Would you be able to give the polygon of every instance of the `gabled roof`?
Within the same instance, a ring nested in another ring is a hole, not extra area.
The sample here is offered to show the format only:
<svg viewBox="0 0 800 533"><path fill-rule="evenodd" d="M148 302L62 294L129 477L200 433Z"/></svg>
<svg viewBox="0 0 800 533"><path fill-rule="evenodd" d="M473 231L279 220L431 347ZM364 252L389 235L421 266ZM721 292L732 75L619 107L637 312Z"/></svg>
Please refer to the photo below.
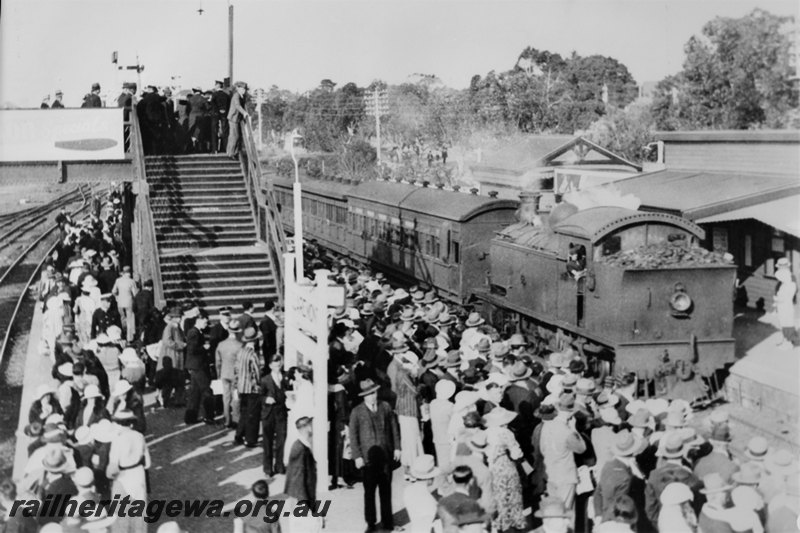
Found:
<svg viewBox="0 0 800 533"><path fill-rule="evenodd" d="M683 170L665 170L622 179L614 182L612 186L623 194L632 194L641 200L641 209L670 212L694 220L777 199L800 192L800 180L795 176Z"/></svg>
<svg viewBox="0 0 800 533"><path fill-rule="evenodd" d="M563 135L532 135L524 140L510 144L495 152L486 154L480 164L472 165L473 172L496 174L514 177L539 168L566 166L620 166L641 172L641 166L581 136L575 137Z"/></svg>

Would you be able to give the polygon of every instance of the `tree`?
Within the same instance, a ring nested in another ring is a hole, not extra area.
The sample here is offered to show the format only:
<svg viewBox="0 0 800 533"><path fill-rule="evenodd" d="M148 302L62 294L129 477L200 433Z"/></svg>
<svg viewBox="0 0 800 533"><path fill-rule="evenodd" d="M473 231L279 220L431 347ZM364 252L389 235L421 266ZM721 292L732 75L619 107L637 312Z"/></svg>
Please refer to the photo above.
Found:
<svg viewBox="0 0 800 533"><path fill-rule="evenodd" d="M585 135L589 139L603 147L632 161L639 162L644 160L647 155L647 145L654 141L654 120L651 113L650 105L646 102L636 102L623 109L613 108L604 116L590 126Z"/></svg>
<svg viewBox="0 0 800 533"><path fill-rule="evenodd" d="M682 70L678 75L659 85L653 106L657 127L661 129L743 129L757 127L781 128L789 126L798 106L798 86L794 80L793 47L794 18L777 16L761 9L757 9L742 18L716 18L705 25L700 35L692 37L685 46L686 56Z"/></svg>

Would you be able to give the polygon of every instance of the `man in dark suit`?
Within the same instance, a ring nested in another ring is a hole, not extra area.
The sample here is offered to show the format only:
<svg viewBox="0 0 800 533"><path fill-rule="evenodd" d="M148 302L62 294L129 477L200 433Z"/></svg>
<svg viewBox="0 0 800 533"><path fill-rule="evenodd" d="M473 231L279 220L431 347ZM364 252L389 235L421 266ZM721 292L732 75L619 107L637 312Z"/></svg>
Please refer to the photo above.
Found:
<svg viewBox="0 0 800 533"><path fill-rule="evenodd" d="M115 310L111 308L111 300L112 296L109 292L101 295L100 307L94 311L92 318L90 335L92 339L96 338L100 333L105 333L110 326L115 325L121 328L121 319L119 313Z"/></svg>
<svg viewBox="0 0 800 533"><path fill-rule="evenodd" d="M165 117L162 105L162 99L155 86L150 85L145 88L145 92L142 98L137 104L137 115L141 122L144 148L147 155L157 155L163 152L162 148L164 124Z"/></svg>
<svg viewBox="0 0 800 533"><path fill-rule="evenodd" d="M143 285L143 289L136 294L134 298L134 313L136 328L136 339L140 338L140 334L144 327L147 320L154 308L153 280L146 280Z"/></svg>
<svg viewBox="0 0 800 533"><path fill-rule="evenodd" d="M194 152L205 152L205 145L208 140L205 134L205 123L210 107L208 102L201 89L197 87L193 89L193 94L187 97L189 110L188 123L188 133L194 147Z"/></svg>
<svg viewBox="0 0 800 533"><path fill-rule="evenodd" d="M265 302L265 317L261 322L259 327L263 337L261 348L264 360L268 365L277 351L277 340L276 336L277 328L275 321L274 310L275 301L269 300Z"/></svg>
<svg viewBox="0 0 800 533"><path fill-rule="evenodd" d="M283 361L280 356L276 355L269 364L270 373L262 377L260 384L264 397L264 403L261 410L262 427L263 459L263 469L266 476L285 473L286 469L283 463L284 448L287 431L287 420L286 395L283 385L283 375L281 371Z"/></svg>
<svg viewBox="0 0 800 533"><path fill-rule="evenodd" d="M356 467L363 470L365 513L365 519L368 525L368 531L375 531L377 520L375 504L375 492L377 488L380 498L382 529L393 530L394 526L391 499L391 488L393 463L399 461L401 455L399 426L396 416L387 402L379 401L377 395L380 386L368 378L360 383L361 391L358 396L363 397L363 402L354 408L351 414L349 425L352 454Z"/></svg>
<svg viewBox="0 0 800 533"><path fill-rule="evenodd" d="M309 501L313 502L316 498L316 487L317 479L316 464L311 447L312 437L312 417L299 417L295 424L299 433L299 437L293 444L290 452L286 475L286 482L284 492L289 496L295 498L299 501Z"/></svg>
<svg viewBox="0 0 800 533"><path fill-rule="evenodd" d="M214 424L214 413L213 398L211 394L207 355L208 343L204 336L203 331L208 323L208 316L201 311L198 315L193 326L186 332L186 347L184 368L189 372L190 380L185 418L186 424L193 424L198 422L198 415L202 403L204 412L204 423Z"/></svg>
<svg viewBox="0 0 800 533"><path fill-rule="evenodd" d="M85 96L84 101L81 107L86 108L99 108L103 107L102 102L99 95L101 91L100 83L93 83L92 85L91 92Z"/></svg>
<svg viewBox="0 0 800 533"><path fill-rule="evenodd" d="M223 89L223 83L217 79L212 95L211 108L211 149L212 153L217 153L225 149L228 133L228 124L227 115L230 102L230 96Z"/></svg>

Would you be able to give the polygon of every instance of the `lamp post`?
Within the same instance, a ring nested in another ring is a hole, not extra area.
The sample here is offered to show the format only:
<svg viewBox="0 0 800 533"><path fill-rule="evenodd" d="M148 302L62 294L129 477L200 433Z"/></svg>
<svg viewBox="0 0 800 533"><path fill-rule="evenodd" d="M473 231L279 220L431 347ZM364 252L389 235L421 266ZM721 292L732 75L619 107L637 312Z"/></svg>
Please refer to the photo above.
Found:
<svg viewBox="0 0 800 533"><path fill-rule="evenodd" d="M294 130L291 136L290 152L294 164L295 176L295 180L293 185L294 235L296 278L300 283L304 276L303 249L302 205L302 197L301 184L299 178L299 167L295 152L295 143L303 137Z"/></svg>

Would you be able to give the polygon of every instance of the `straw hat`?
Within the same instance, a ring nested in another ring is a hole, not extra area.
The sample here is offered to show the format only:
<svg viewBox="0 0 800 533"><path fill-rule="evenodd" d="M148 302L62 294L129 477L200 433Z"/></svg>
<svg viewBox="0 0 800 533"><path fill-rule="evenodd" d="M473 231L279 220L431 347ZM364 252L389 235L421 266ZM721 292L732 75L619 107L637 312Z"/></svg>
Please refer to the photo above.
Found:
<svg viewBox="0 0 800 533"><path fill-rule="evenodd" d="M613 446L613 451L617 456L625 457L638 455L646 447L647 442L626 430L620 432L615 436L615 440Z"/></svg>
<svg viewBox="0 0 800 533"><path fill-rule="evenodd" d="M666 427L681 428L686 426L687 424L686 418L683 412L675 410L668 410L667 414L663 422Z"/></svg>
<svg viewBox="0 0 800 533"><path fill-rule="evenodd" d="M761 479L762 469L761 465L753 462L747 462L741 465L740 469L732 474L732 480L739 485L758 485Z"/></svg>
<svg viewBox="0 0 800 533"><path fill-rule="evenodd" d="M651 415L649 411L645 408L641 408L634 413L628 420L631 427L650 427L651 421Z"/></svg>
<svg viewBox="0 0 800 533"><path fill-rule="evenodd" d="M526 339L525 336L519 333L515 333L508 339L507 343L511 348L518 347L526 346L529 344Z"/></svg>
<svg viewBox="0 0 800 533"><path fill-rule="evenodd" d="M439 300L434 291L430 291L425 294L425 296L421 302L424 304L432 304L439 301Z"/></svg>
<svg viewBox="0 0 800 533"><path fill-rule="evenodd" d="M648 410L644 401L639 399L635 399L627 404L625 408L628 413L632 415L636 413L642 409ZM648 412L649 414L649 409Z"/></svg>
<svg viewBox="0 0 800 533"><path fill-rule="evenodd" d="M431 479L441 474L440 469L435 464L435 460L433 456L428 454L424 454L416 457L410 467L410 475L417 479Z"/></svg>
<svg viewBox="0 0 800 533"><path fill-rule="evenodd" d="M446 359L439 365L445 368L459 367L462 362L461 352L458 350L452 350L448 352Z"/></svg>
<svg viewBox="0 0 800 533"><path fill-rule="evenodd" d="M622 421L617 410L613 407L602 407L599 412L600 418L606 423L612 425L621 425Z"/></svg>
<svg viewBox="0 0 800 533"><path fill-rule="evenodd" d="M373 382L371 379L368 378L360 382L360 389L359 396L366 396L378 391L380 389L380 385Z"/></svg>
<svg viewBox="0 0 800 533"><path fill-rule="evenodd" d="M510 347L504 342L495 342L491 344L490 357L494 360L502 360L510 351Z"/></svg>
<svg viewBox="0 0 800 533"><path fill-rule="evenodd" d="M567 412L571 412L575 410L575 404L576 398L574 394L570 393L563 393L559 395L559 397L556 406L559 411Z"/></svg>
<svg viewBox="0 0 800 533"><path fill-rule="evenodd" d="M687 444L682 436L676 432L671 432L666 437L661 440L659 454L661 456L668 459L676 459L684 456L687 450Z"/></svg>
<svg viewBox="0 0 800 533"><path fill-rule="evenodd" d="M798 464L791 452L785 449L781 449L776 451L768 456L764 462L765 468L769 473L781 475L796 474L798 468Z"/></svg>
<svg viewBox="0 0 800 533"><path fill-rule="evenodd" d="M721 492L725 492L730 490L734 487L726 482L718 472L713 472L703 477L704 488L699 491L704 494L708 494Z"/></svg>
<svg viewBox="0 0 800 533"><path fill-rule="evenodd" d="M552 420L556 418L558 413L555 405L550 404L546 403L542 403L538 409L538 415L543 421L547 421Z"/></svg>
<svg viewBox="0 0 800 533"><path fill-rule="evenodd" d="M565 374L562 379L560 384L562 389L567 389L571 390L575 389L578 382L578 377L573 374Z"/></svg>
<svg viewBox="0 0 800 533"><path fill-rule="evenodd" d="M766 457L769 450L769 445L767 439L761 436L757 436L750 439L744 452L745 456L754 461L763 461Z"/></svg>
<svg viewBox="0 0 800 533"><path fill-rule="evenodd" d="M485 323L485 320L481 317L479 313L475 312L471 312L468 316L467 320L465 322L465 326L469 328L470 327L476 327Z"/></svg>
<svg viewBox="0 0 800 533"><path fill-rule="evenodd" d="M454 316L450 314L447 310L443 310L439 315L436 321L436 325L441 326L446 326L450 325L455 324L456 320Z"/></svg>
<svg viewBox="0 0 800 533"><path fill-rule="evenodd" d="M667 412L669 404L667 400L662 398L652 398L645 401L645 407L654 417L658 417L663 414Z"/></svg>
<svg viewBox="0 0 800 533"><path fill-rule="evenodd" d="M579 378L575 386L575 388L577 393L583 395L591 395L595 392L596 388L596 384L593 379L585 378Z"/></svg>
<svg viewBox="0 0 800 533"><path fill-rule="evenodd" d="M400 317L400 320L406 322L411 322L415 320L415 312L413 308L407 307L403 310L403 311Z"/></svg>
<svg viewBox="0 0 800 533"><path fill-rule="evenodd" d="M513 382L518 381L524 380L528 378L532 375L532 369L526 365L521 361L516 361L513 365L506 369L505 370L509 380Z"/></svg>
<svg viewBox="0 0 800 533"><path fill-rule="evenodd" d="M246 327L242 335L241 342L244 343L254 342L261 339L262 335L260 331L253 327Z"/></svg>
<svg viewBox="0 0 800 533"><path fill-rule="evenodd" d="M66 473L70 467L65 454L61 447L52 447L47 452L42 460L42 465L47 472L54 473Z"/></svg>
<svg viewBox="0 0 800 533"><path fill-rule="evenodd" d="M475 347L475 350L480 354L484 355L489 354L492 350L492 344L488 337L482 337Z"/></svg>
<svg viewBox="0 0 800 533"><path fill-rule="evenodd" d="M517 413L513 412L501 407L495 407L494 409L484 416L485 424L488 427L498 427L507 425L517 417Z"/></svg>

